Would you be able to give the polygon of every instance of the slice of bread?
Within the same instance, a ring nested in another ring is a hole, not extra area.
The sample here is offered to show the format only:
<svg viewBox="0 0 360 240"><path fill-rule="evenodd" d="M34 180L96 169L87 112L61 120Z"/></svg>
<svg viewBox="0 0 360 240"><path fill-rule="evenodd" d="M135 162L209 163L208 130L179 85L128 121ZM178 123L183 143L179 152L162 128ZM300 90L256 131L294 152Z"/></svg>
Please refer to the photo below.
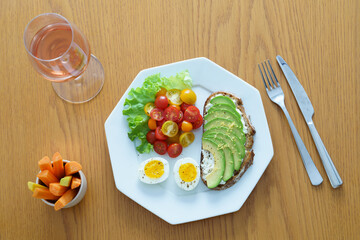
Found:
<svg viewBox="0 0 360 240"><path fill-rule="evenodd" d="M245 156L239 170L237 172L235 169L233 176L228 180L224 183L220 183L217 187L210 189L217 190L223 190L228 188L234 185L238 181L248 168L252 165L254 156L254 152L252 148L254 141L255 129L250 122L249 118L246 114L243 105L242 100L234 95L226 92L219 91L211 94L205 102L203 112L204 118L207 114L207 107L210 103L210 100L214 97L220 95L226 96L230 98L235 102L236 108L240 111L246 127L247 129L246 135L245 150ZM201 178L205 185L207 185L207 183L203 173L203 169L200 163L201 174ZM202 151L201 156L201 163L204 161L204 156Z"/></svg>

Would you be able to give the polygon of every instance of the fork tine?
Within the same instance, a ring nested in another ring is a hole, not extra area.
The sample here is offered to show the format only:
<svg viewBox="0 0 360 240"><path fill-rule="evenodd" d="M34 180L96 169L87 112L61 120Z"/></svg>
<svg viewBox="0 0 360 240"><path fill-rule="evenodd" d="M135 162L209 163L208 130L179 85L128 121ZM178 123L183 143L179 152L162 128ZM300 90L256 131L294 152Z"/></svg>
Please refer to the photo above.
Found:
<svg viewBox="0 0 360 240"><path fill-rule="evenodd" d="M269 64L274 77L278 85L280 86L280 83L278 81L273 69L270 63L269 58L268 61Z"/></svg>
<svg viewBox="0 0 360 240"><path fill-rule="evenodd" d="M274 81L271 73L270 72L267 64L266 61L264 61L266 68L272 82L274 87L278 87L277 86ZM268 60L269 64L270 64L269 58Z"/></svg>
<svg viewBox="0 0 360 240"><path fill-rule="evenodd" d="M262 72L259 64L258 65L258 66L262 79L265 86L266 90L268 90L267 84L266 83Z"/></svg>
<svg viewBox="0 0 360 240"><path fill-rule="evenodd" d="M276 86L272 86L269 80L268 75L264 67L264 65L265 64L261 63L264 73L268 83L270 90L274 87Z"/></svg>

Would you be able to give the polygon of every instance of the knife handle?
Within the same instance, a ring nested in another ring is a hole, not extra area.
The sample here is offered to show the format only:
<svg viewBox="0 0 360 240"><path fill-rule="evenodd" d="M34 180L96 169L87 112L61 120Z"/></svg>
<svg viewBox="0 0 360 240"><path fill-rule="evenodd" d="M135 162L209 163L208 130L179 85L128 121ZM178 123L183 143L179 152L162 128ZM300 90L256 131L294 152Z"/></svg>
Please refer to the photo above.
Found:
<svg viewBox="0 0 360 240"><path fill-rule="evenodd" d="M306 148L295 126L284 104L284 105L280 105L287 119L294 137L296 143L302 159L305 168L307 172L311 182L314 186L320 185L323 181L323 180L311 157Z"/></svg>
<svg viewBox="0 0 360 240"><path fill-rule="evenodd" d="M331 159L315 127L314 123L311 121L307 123L312 136L317 149L328 177L333 188L336 188L342 185L343 183L341 178Z"/></svg>

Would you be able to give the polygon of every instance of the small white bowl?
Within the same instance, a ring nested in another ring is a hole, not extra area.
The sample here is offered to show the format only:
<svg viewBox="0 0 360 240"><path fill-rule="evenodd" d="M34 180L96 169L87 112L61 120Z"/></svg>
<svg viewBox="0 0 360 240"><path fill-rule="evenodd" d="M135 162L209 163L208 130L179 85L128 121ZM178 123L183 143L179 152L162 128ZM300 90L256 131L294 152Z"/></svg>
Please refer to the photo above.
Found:
<svg viewBox="0 0 360 240"><path fill-rule="evenodd" d="M79 173L81 181L81 186L80 184L79 190L76 196L66 205L62 208L69 208L74 206L78 204L83 198L84 197L87 190L87 183L86 178L82 171L81 170L77 173ZM44 199L41 199L44 203L50 206L54 207L55 204ZM40 180L37 176L36 181L36 183L41 185ZM68 160L63 160L64 163L71 162Z"/></svg>

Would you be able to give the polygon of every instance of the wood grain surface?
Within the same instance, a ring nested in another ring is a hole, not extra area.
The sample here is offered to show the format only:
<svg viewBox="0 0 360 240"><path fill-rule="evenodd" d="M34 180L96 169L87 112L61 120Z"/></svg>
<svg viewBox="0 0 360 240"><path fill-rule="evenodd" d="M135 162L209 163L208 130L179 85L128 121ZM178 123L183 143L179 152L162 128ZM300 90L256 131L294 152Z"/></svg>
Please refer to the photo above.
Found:
<svg viewBox="0 0 360 240"><path fill-rule="evenodd" d="M183 1L53 0L0 0L0 127L1 182L0 201L0 239L221 239L360 239L360 162L359 158L360 62L360 2L356 0L280 1L253 0L249 1ZM255 188L241 209L234 213L186 224L172 226L131 200L116 189L105 136L104 122L139 71L146 68L200 56L207 57L259 89L267 116L275 153L271 162ZM106 76L104 88L95 99L85 104L75 105L64 102L55 94L50 83L36 73L27 58L23 42L23 32L27 23L35 16L45 12L55 12L61 14L77 25L87 36L93 52L103 64ZM43 155L51 155L59 150L65 159L76 160L81 163L88 180L88 190L82 202L75 207L57 212L31 196L26 184L30 180L34 180L38 170L37 162ZM344 182L342 187L334 190L329 183L309 131L288 85L275 60L277 54L281 55L293 69L312 101L315 111L314 120L318 131ZM285 117L279 108L268 99L256 65L267 58L271 60L285 93L285 102L297 128L324 180L320 187L311 186L301 161L296 145Z"/></svg>

